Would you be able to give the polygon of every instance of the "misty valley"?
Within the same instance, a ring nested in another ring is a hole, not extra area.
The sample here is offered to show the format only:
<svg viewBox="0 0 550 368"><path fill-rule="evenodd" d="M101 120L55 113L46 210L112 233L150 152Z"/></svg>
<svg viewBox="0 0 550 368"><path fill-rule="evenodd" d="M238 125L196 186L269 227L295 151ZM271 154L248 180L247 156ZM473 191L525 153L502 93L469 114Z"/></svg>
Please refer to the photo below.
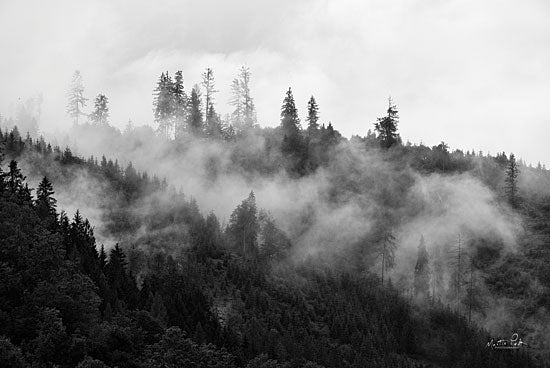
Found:
<svg viewBox="0 0 550 368"><path fill-rule="evenodd" d="M81 72L74 72L67 94L67 115L72 121L69 131L53 133L41 129L40 100L21 102L13 116L0 116L0 367L154 368L171 367L317 368L326 367L546 367L550 356L550 173L542 164L534 166L504 151L493 155L469 148L451 150L444 141L431 147L402 138L397 101L380 102L380 117L366 122L360 134L345 138L331 122L323 120L322 107L312 95L307 106L297 106L292 89L281 91L280 121L277 126L259 125L249 69L242 66L231 84L230 114L219 114L213 69L207 68L193 88L185 87L183 71L165 72L152 84L154 123L137 127L130 120L122 130L111 124L109 98L104 93L88 100Z"/></svg>

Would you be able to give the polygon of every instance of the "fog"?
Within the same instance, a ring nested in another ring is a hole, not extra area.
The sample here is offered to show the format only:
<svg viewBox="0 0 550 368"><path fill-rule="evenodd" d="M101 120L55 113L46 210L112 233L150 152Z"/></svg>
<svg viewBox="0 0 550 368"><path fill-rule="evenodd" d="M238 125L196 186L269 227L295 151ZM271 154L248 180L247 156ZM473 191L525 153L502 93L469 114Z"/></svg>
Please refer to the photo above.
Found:
<svg viewBox="0 0 550 368"><path fill-rule="evenodd" d="M187 87L198 83L204 67L212 67L216 73L219 103L225 104L229 97L229 85L240 65L250 66L254 76L252 82L260 121L265 125L277 126L280 101L286 88L294 86L298 108L302 111L312 93L318 98L324 118L335 123L345 136L364 134L384 108L386 97L392 94L402 109L402 134L413 141L433 145L444 139L452 146L496 153L504 147L529 162L541 161L548 165L548 115L545 110L550 74L548 68L550 54L546 46L550 30L547 20L548 2L540 0L522 4L512 1L441 1L388 3L384 1L262 1L212 2L168 1L152 8L148 3L96 1L87 3L58 0L48 4L38 1L0 1L0 47L3 51L0 63L0 115L14 116L18 104L40 92L43 96L41 128L46 132L68 130L70 122L65 113L67 87L74 70L82 70L89 106L96 94L105 93L111 101L112 124L122 129L129 118L139 125L152 123L151 92L160 73L166 70L183 70ZM224 106L219 112L229 112Z"/></svg>

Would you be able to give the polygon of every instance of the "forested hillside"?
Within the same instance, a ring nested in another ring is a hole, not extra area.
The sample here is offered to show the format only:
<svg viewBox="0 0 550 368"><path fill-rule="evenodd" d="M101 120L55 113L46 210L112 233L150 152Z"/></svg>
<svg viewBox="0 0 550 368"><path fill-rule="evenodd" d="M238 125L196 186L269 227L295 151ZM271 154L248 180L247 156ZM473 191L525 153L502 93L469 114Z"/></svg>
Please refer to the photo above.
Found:
<svg viewBox="0 0 550 368"><path fill-rule="evenodd" d="M154 113L158 129L129 125L122 132L109 124L108 97L99 94L86 122L79 121L84 105L80 76L75 74L67 111L75 120L68 136L48 137L66 146L20 132L13 124L25 125L25 121L3 119L0 144L3 159L0 184L0 361L4 366L119 367L513 367L544 366L549 354L550 255L549 250L550 173L543 167L532 168L510 154L451 150L444 142L432 147L404 142L398 131L398 107L390 100L385 114L367 126L367 136L343 137L330 122L322 125L319 105L312 96L306 108L307 129L302 127L291 88L284 94L279 127L259 127L249 85L250 71L243 67L233 83L232 114L222 117L215 111L213 70L205 70L202 86L185 93L182 73L162 73L155 90ZM488 335L507 337L517 331L529 346L518 351L495 351L486 347Z"/></svg>

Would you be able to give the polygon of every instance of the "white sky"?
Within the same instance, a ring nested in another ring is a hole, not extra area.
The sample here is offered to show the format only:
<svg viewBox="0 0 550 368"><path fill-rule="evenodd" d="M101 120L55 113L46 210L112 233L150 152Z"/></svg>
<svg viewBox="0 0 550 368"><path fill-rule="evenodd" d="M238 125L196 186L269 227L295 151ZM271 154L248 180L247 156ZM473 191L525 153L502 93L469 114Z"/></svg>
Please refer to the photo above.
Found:
<svg viewBox="0 0 550 368"><path fill-rule="evenodd" d="M390 93L400 110L400 131L403 139L434 145L444 140L453 148L514 152L528 162L550 164L550 117L546 106L550 96L550 3L546 0L506 1L480 0L269 1L247 0L155 1L28 1L0 0L0 112L4 117L13 114L15 104L38 93L43 93L41 124L43 130L63 129L71 124L65 114L65 94L74 69L82 70L87 98L103 93L109 97L112 125L123 127L130 117L136 125L152 124L152 91L161 72L183 70L187 90L200 81L200 75L207 66L214 69L217 85L218 112L228 112L229 85L240 65L247 64L252 70L252 91L261 125L279 124L279 111L286 89L292 85L302 121L305 115L307 101L312 93L319 102L322 122L330 122L347 137L353 134L365 135L377 117L384 114Z"/></svg>

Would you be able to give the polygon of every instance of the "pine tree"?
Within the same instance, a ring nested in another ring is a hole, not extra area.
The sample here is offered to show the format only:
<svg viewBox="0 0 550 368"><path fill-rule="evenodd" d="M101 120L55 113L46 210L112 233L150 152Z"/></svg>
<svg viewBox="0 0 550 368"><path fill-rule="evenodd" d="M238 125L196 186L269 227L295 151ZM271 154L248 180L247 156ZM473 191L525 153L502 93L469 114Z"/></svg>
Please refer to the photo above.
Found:
<svg viewBox="0 0 550 368"><path fill-rule="evenodd" d="M243 111L244 125L245 129L249 129L253 128L256 123L256 112L252 97L250 91L250 79L251 75L250 71L248 67L242 66L239 73L241 90L243 103Z"/></svg>
<svg viewBox="0 0 550 368"><path fill-rule="evenodd" d="M394 145L400 142L400 138L397 130L398 120L399 120L397 107L393 103L391 98L389 98L388 103L387 116L380 118L378 118L375 124L375 129L378 134L378 140L382 148L389 148Z"/></svg>
<svg viewBox="0 0 550 368"><path fill-rule="evenodd" d="M308 115L306 119L308 122L307 132L309 137L312 137L318 132L319 128L318 119L319 121L319 111L318 106L314 97L312 95L308 103Z"/></svg>
<svg viewBox="0 0 550 368"><path fill-rule="evenodd" d="M518 193L517 180L519 173L519 168L516 162L515 155L511 152L509 159L508 166L507 164L505 182L506 192L509 201L512 206L517 206L518 202Z"/></svg>
<svg viewBox="0 0 550 368"><path fill-rule="evenodd" d="M104 247L104 245L102 244L100 249L99 258L99 264L102 271L105 267L107 263L107 256Z"/></svg>
<svg viewBox="0 0 550 368"><path fill-rule="evenodd" d="M202 75L202 81L201 83L204 89L205 93L205 104L204 108L205 110L204 115L206 118L206 125L209 121L209 111L213 108L214 98L214 93L219 92L215 88L214 74L212 68L207 68Z"/></svg>
<svg viewBox="0 0 550 368"><path fill-rule="evenodd" d="M281 109L281 126L285 141L282 148L285 153L292 153L297 147L300 136L300 122L298 116L298 112L295 103L291 88L289 88L283 101Z"/></svg>
<svg viewBox="0 0 550 368"><path fill-rule="evenodd" d="M237 249L241 249L242 254L245 258L248 254L255 254L257 251L258 224L256 202L254 193L252 190L247 199L243 200L241 204L232 212L227 230L232 238Z"/></svg>
<svg viewBox="0 0 550 368"><path fill-rule="evenodd" d="M85 107L87 99L83 96L84 90L82 78L79 70L74 72L71 84L69 89L67 93L68 102L67 107L67 114L73 119L73 123L78 124L79 115L83 115L82 109Z"/></svg>
<svg viewBox="0 0 550 368"><path fill-rule="evenodd" d="M295 103L291 88L289 88L284 99L281 111L281 128L283 135L283 140L281 146L281 150L288 158L288 168L291 173L304 174L307 162L307 146L302 138L301 132L300 121L298 117L298 112Z"/></svg>
<svg viewBox="0 0 550 368"><path fill-rule="evenodd" d="M36 207L37 213L39 217L47 222L47 227L50 228L57 223L56 200L53 196L54 193L52 185L46 176L45 176L39 184L37 191Z"/></svg>
<svg viewBox="0 0 550 368"><path fill-rule="evenodd" d="M103 94L99 94L96 98L94 104L94 110L90 116L91 121L96 124L103 125L107 125L109 116L108 101L107 97Z"/></svg>
<svg viewBox="0 0 550 368"><path fill-rule="evenodd" d="M235 107L231 115L231 123L239 134L245 134L257 124L256 111L250 89L250 82L251 74L249 68L242 66L239 71L238 76L232 81L231 88L231 95L230 104Z"/></svg>
<svg viewBox="0 0 550 368"><path fill-rule="evenodd" d="M300 121L298 117L298 110L297 110L291 88L289 88L283 101L283 104L281 108L281 126L284 134L288 137L298 135L300 131Z"/></svg>
<svg viewBox="0 0 550 368"><path fill-rule="evenodd" d="M220 138L223 134L223 128L221 120L219 116L216 112L213 104L211 104L206 117L205 127L204 128L206 136L212 138Z"/></svg>
<svg viewBox="0 0 550 368"><path fill-rule="evenodd" d="M418 248L418 254L414 272L414 288L415 296L420 300L425 300L429 297L430 279L430 273L428 261L428 255L425 244L423 235L421 237L420 242Z"/></svg>
<svg viewBox="0 0 550 368"><path fill-rule="evenodd" d="M188 117L187 126L189 131L198 136L202 134L203 126L203 118L201 106L201 100L199 86L195 85L191 93L191 97L189 103Z"/></svg>
<svg viewBox="0 0 550 368"><path fill-rule="evenodd" d="M235 78L232 82L230 89L231 89L231 98L229 104L233 106L235 110L231 114L230 120L233 127L236 127L240 129L243 123L243 117L244 113L243 108L244 104L243 103L243 99L241 91L241 84L239 78Z"/></svg>
<svg viewBox="0 0 550 368"><path fill-rule="evenodd" d="M260 251L262 259L268 261L273 259L277 259L282 257L290 247L290 242L284 233L277 227L273 218L270 214L262 210L259 214L258 218L259 222L259 241Z"/></svg>
<svg viewBox="0 0 550 368"><path fill-rule="evenodd" d="M19 169L17 161L11 160L9 164L9 171L5 175L7 179L7 186L10 191L15 194L20 193L24 188L23 184L26 178L21 172L21 170Z"/></svg>
<svg viewBox="0 0 550 368"><path fill-rule="evenodd" d="M183 81L183 75L181 69L175 73L175 78L173 86L172 94L173 102L173 111L174 125L175 137L177 138L182 136L185 130L185 127L187 111L188 98L184 90Z"/></svg>
<svg viewBox="0 0 550 368"><path fill-rule="evenodd" d="M171 77L169 76L168 72L161 74L154 93L154 113L155 121L158 125L158 130L163 137L170 138L173 126L174 108L174 84Z"/></svg>

